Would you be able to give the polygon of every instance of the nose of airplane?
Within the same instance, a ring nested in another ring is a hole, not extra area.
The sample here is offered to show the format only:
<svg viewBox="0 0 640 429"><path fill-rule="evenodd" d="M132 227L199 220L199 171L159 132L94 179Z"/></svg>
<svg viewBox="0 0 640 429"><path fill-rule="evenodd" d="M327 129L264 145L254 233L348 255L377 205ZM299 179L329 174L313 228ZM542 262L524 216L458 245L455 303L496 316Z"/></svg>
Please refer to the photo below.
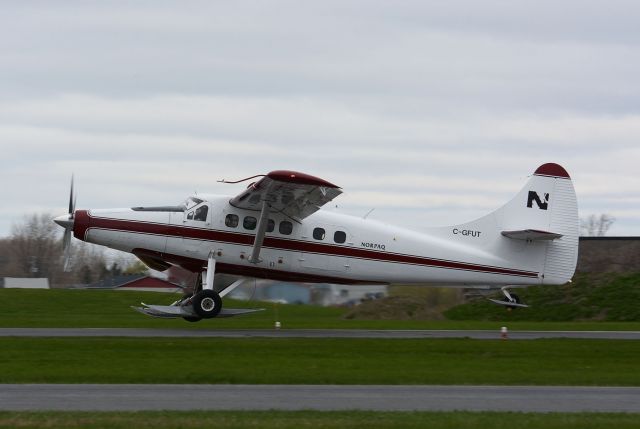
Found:
<svg viewBox="0 0 640 429"><path fill-rule="evenodd" d="M72 227L74 223L74 221L69 214L65 214L57 217L53 220L55 223L66 229Z"/></svg>

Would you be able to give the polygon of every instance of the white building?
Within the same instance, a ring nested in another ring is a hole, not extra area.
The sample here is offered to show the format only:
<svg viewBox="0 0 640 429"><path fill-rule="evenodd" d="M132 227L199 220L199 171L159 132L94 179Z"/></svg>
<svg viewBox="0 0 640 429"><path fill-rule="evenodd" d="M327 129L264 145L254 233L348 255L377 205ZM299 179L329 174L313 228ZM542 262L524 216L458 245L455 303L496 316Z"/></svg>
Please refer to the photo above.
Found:
<svg viewBox="0 0 640 429"><path fill-rule="evenodd" d="M0 288L10 288L33 289L50 289L48 278L16 278L6 277L4 278L0 278Z"/></svg>

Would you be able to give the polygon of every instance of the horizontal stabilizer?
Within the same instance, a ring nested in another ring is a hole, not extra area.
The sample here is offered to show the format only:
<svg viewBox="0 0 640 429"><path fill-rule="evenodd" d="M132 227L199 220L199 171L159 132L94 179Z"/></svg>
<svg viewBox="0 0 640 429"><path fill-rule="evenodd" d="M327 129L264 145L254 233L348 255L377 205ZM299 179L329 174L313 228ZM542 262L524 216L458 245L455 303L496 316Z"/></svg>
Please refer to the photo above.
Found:
<svg viewBox="0 0 640 429"><path fill-rule="evenodd" d="M514 239L536 241L540 240L545 241L558 239L562 237L562 234L555 233L547 231L532 229L527 229L523 230L502 231L501 234L506 237Z"/></svg>
<svg viewBox="0 0 640 429"><path fill-rule="evenodd" d="M153 317L164 318L193 317L197 315L192 310L190 306L156 305L149 305L142 303L143 307L131 307L135 310L139 312ZM232 309L222 308L220 312L216 317L230 317L238 315L252 313L265 310L263 309Z"/></svg>

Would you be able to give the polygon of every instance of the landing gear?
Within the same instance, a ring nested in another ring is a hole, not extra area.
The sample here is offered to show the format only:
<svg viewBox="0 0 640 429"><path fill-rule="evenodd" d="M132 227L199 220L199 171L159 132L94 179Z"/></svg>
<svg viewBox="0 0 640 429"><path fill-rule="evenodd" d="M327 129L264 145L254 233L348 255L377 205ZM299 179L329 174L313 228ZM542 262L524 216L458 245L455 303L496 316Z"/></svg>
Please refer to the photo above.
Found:
<svg viewBox="0 0 640 429"><path fill-rule="evenodd" d="M509 293L509 294L511 298L504 296L506 297L502 300L505 302L505 306L509 309L514 309L519 307L517 306L512 304L520 304L520 300L519 296L513 293Z"/></svg>
<svg viewBox="0 0 640 429"><path fill-rule="evenodd" d="M195 295L191 300L194 312L201 318L205 319L214 317L218 315L222 308L222 300L219 294L213 290L205 289Z"/></svg>
<svg viewBox="0 0 640 429"><path fill-rule="evenodd" d="M193 296L184 296L181 302L184 305L190 305L193 315L183 316L186 321L193 322L216 317L222 309L222 300L220 294L213 289L214 285L214 276L216 263L213 252L210 252L208 259L206 271L200 273L196 279Z"/></svg>
<svg viewBox="0 0 640 429"><path fill-rule="evenodd" d="M222 300L219 294L213 290L213 284L215 268L215 260L211 252L208 259L207 269L197 275L193 289L193 294L187 294L183 295L182 299L173 304L190 308L192 315L182 315L183 319L189 322L197 322L203 319L215 318L220 312L222 308Z"/></svg>
<svg viewBox="0 0 640 429"><path fill-rule="evenodd" d="M186 294L179 300L170 305L149 305L142 303L142 307L132 307L137 311L150 316L162 318L178 318L180 317L189 322L196 322L204 319L208 319L218 317L230 317L238 315L252 313L258 311L262 311L265 309L222 309L222 298L244 283L247 279L241 278L226 286L220 292L214 291L214 281L215 265L216 263L213 252L209 254L207 268L197 277L193 294Z"/></svg>
<svg viewBox="0 0 640 429"><path fill-rule="evenodd" d="M501 300L489 299L494 303L505 306L508 310L512 310L518 308L524 308L528 307L528 305L521 303L519 296L515 294L508 291L508 287L505 286L500 289L506 297Z"/></svg>

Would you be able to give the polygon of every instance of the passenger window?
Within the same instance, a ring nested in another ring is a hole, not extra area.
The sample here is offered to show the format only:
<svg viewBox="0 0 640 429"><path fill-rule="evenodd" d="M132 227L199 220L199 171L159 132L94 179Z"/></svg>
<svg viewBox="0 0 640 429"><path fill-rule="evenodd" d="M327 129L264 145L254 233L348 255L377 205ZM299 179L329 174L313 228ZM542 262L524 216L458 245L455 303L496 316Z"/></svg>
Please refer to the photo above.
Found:
<svg viewBox="0 0 640 429"><path fill-rule="evenodd" d="M289 235L292 233L293 227L292 223L288 221L281 221L279 225L279 232L284 235Z"/></svg>
<svg viewBox="0 0 640 429"><path fill-rule="evenodd" d="M193 220L194 216L194 212L192 211L193 212L189 212L187 216L188 221L189 220Z"/></svg>
<svg viewBox="0 0 640 429"><path fill-rule="evenodd" d="M225 224L226 226L231 228L235 228L238 226L239 222L239 218L237 215L233 214L228 214L225 219Z"/></svg>
<svg viewBox="0 0 640 429"><path fill-rule="evenodd" d="M315 228L313 231L313 238L317 240L323 240L325 237L325 230L322 228Z"/></svg>
<svg viewBox="0 0 640 429"><path fill-rule="evenodd" d="M243 227L248 230L254 230L256 227L257 223L257 219L254 217L250 216L246 216L243 221Z"/></svg>
<svg viewBox="0 0 640 429"><path fill-rule="evenodd" d="M275 221L272 219L268 219L267 228L266 227L266 232L273 232L275 228Z"/></svg>
<svg viewBox="0 0 640 429"><path fill-rule="evenodd" d="M204 205L199 207L195 210L195 213L194 220L199 221L206 221L208 212L208 205Z"/></svg>
<svg viewBox="0 0 640 429"><path fill-rule="evenodd" d="M346 233L343 231L336 231L334 234L334 242L341 244L345 242L346 240Z"/></svg>

